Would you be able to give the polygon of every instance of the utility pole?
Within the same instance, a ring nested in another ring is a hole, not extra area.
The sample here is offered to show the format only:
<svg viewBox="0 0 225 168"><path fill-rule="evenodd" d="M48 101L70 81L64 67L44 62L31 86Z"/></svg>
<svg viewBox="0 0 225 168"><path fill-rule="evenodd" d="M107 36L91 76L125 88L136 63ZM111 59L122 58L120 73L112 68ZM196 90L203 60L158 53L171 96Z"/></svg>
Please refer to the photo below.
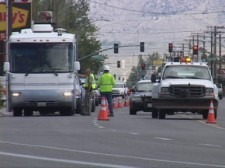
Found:
<svg viewBox="0 0 225 168"><path fill-rule="evenodd" d="M216 48L217 36L217 26L214 26L214 48L213 55L216 56L216 52L217 46ZM216 61L217 60L213 61L213 66L214 72L213 70L214 74L213 76L215 80L217 80L217 74L216 70L217 68Z"/></svg>
<svg viewBox="0 0 225 168"><path fill-rule="evenodd" d="M199 49L199 34L197 32L197 45ZM197 57L197 61L199 61L199 53L198 51Z"/></svg>
<svg viewBox="0 0 225 168"><path fill-rule="evenodd" d="M221 46L222 48L221 44L222 46L221 41L221 32L219 35L219 75L221 75L222 70L221 72L222 68L222 55Z"/></svg>
<svg viewBox="0 0 225 168"><path fill-rule="evenodd" d="M11 35L12 29L12 0L6 0L6 48L5 46L6 50L5 61L8 62L9 60L9 52L10 54L9 45L9 36ZM7 89L6 96L7 100L6 101L6 112L9 112L11 110L9 106L9 101L10 103L9 96L9 74L10 73L6 72L6 85Z"/></svg>

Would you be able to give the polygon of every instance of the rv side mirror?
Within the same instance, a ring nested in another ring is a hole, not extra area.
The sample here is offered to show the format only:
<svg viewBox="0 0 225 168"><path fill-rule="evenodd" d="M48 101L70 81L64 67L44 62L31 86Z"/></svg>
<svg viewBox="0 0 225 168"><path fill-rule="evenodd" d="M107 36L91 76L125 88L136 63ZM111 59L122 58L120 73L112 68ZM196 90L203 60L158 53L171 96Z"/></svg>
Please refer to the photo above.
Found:
<svg viewBox="0 0 225 168"><path fill-rule="evenodd" d="M80 62L79 61L75 61L74 64L75 68L73 69L76 71L80 70Z"/></svg>
<svg viewBox="0 0 225 168"><path fill-rule="evenodd" d="M10 70L10 66L9 62L4 62L4 69L3 67L4 72L9 72Z"/></svg>

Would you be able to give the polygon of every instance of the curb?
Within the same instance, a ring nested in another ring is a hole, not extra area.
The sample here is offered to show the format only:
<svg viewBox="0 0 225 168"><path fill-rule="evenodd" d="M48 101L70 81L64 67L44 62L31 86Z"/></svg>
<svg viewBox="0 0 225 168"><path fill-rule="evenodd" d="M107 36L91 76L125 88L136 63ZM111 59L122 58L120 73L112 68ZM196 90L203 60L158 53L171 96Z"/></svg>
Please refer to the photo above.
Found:
<svg viewBox="0 0 225 168"><path fill-rule="evenodd" d="M0 108L0 116L9 116L10 115L9 112L6 112L6 108L5 107L1 107L3 108Z"/></svg>

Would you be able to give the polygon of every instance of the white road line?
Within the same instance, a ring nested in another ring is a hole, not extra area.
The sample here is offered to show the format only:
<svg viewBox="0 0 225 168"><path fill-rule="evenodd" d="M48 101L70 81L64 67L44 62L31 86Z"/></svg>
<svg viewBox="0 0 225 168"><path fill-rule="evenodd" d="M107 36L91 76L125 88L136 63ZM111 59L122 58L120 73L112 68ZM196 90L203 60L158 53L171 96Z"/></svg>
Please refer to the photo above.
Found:
<svg viewBox="0 0 225 168"><path fill-rule="evenodd" d="M211 144L199 144L201 145L208 146L217 147L221 147L221 145Z"/></svg>
<svg viewBox="0 0 225 168"><path fill-rule="evenodd" d="M22 158L38 160L47 161L57 162L71 164L76 164L90 166L106 167L111 168L133 168L129 166L117 165L111 164L107 164L91 162L86 162L75 160L60 159L56 158L43 157L31 155L18 154L5 152L0 152L0 155L15 157Z"/></svg>
<svg viewBox="0 0 225 168"><path fill-rule="evenodd" d="M158 139L168 141L172 140L172 139L161 137L155 137L153 138Z"/></svg>
<svg viewBox="0 0 225 168"><path fill-rule="evenodd" d="M129 133L130 134L135 135L139 135L139 133L133 132Z"/></svg>
<svg viewBox="0 0 225 168"><path fill-rule="evenodd" d="M217 125L213 124L209 124L204 121L199 121L199 122L207 125L212 127L220 129L225 130L225 128L223 127L221 127Z"/></svg>
<svg viewBox="0 0 225 168"><path fill-rule="evenodd" d="M105 128L105 127L98 125L98 128L102 129Z"/></svg>
<svg viewBox="0 0 225 168"><path fill-rule="evenodd" d="M3 141L0 140L0 143L15 145L25 146L35 148L33 147L39 148L55 150L66 151L70 152L74 152L88 154L96 155L107 156L121 158L136 159L140 160L149 161L161 162L168 163L181 164L183 166L184 164L187 165L203 166L208 167L221 168L225 168L225 165L213 164L200 163L194 162L187 162L183 161L169 160L160 159L148 158L139 157L135 156L123 155L112 154L106 153L92 152L90 151L76 150L61 148L47 146L37 145L25 144L17 143L13 142Z"/></svg>

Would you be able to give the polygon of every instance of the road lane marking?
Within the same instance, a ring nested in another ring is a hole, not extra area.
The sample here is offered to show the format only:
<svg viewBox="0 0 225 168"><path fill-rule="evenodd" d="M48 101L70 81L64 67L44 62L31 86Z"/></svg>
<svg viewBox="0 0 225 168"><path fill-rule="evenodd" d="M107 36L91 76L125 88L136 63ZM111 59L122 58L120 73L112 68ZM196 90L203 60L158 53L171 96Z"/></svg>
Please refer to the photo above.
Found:
<svg viewBox="0 0 225 168"><path fill-rule="evenodd" d="M139 133L133 132L128 133L134 135L139 135Z"/></svg>
<svg viewBox="0 0 225 168"><path fill-rule="evenodd" d="M199 144L202 145L206 146L219 147L223 147L221 145L211 144Z"/></svg>
<svg viewBox="0 0 225 168"><path fill-rule="evenodd" d="M225 130L225 128L223 127L217 126L219 125L212 124L208 124L204 121L199 121L199 122L207 125L215 128Z"/></svg>
<svg viewBox="0 0 225 168"><path fill-rule="evenodd" d="M19 143L6 141L1 141L0 139L0 143L15 145L21 146L25 146L35 148L33 147L39 148L55 150L65 151L70 152L74 152L86 154L99 155L103 156L107 156L121 158L136 159L140 160L149 161L161 162L168 163L181 164L183 166L184 164L187 165L203 166L208 167L221 168L225 168L225 165L214 164L210 164L194 162L187 162L183 161L169 160L161 159L147 158L134 156L126 155L121 155L106 153L95 152L79 150L72 149L60 148L47 146L39 145L35 145Z"/></svg>
<svg viewBox="0 0 225 168"><path fill-rule="evenodd" d="M106 167L109 168L135 168L133 167L121 165L109 164L99 163L91 162L87 162L75 160L60 159L56 158L43 157L39 156L29 155L19 154L4 152L0 152L0 155L15 157L22 158L37 160L57 162L71 164L75 164L90 166Z"/></svg>
<svg viewBox="0 0 225 168"><path fill-rule="evenodd" d="M153 137L156 139L168 141L173 140L168 138L163 137Z"/></svg>

